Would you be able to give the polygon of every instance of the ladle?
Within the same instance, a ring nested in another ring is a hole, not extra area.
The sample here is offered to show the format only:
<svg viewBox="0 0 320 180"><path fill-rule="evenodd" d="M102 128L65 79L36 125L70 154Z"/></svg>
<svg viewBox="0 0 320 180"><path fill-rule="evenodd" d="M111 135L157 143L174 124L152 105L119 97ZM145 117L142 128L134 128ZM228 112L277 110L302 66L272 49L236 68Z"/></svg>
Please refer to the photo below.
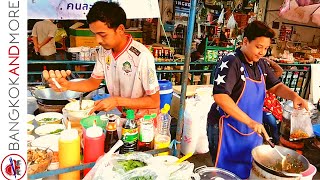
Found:
<svg viewBox="0 0 320 180"><path fill-rule="evenodd" d="M267 142L271 147L275 149L278 154L279 154L282 159L281 163L282 167L282 171L286 169L286 165L285 167L286 163L286 156L285 156L276 148L274 143L269 140L271 139L266 139L264 135L262 133L261 135Z"/></svg>
<svg viewBox="0 0 320 180"><path fill-rule="evenodd" d="M83 97L83 93L81 93L79 99L79 107L80 105L79 109L82 110L82 103Z"/></svg>
<svg viewBox="0 0 320 180"><path fill-rule="evenodd" d="M67 99L68 99L65 94L66 93L62 92L62 88L60 84L59 84L55 78L52 78L52 80L57 87L59 89L60 89L63 94L64 98Z"/></svg>

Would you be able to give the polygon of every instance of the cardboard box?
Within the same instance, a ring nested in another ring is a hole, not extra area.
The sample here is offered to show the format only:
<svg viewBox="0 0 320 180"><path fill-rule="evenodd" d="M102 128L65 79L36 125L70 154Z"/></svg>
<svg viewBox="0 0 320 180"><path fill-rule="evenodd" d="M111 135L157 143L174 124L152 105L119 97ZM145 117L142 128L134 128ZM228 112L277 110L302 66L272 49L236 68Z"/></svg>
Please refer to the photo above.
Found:
<svg viewBox="0 0 320 180"><path fill-rule="evenodd" d="M171 104L170 115L175 118L178 119L179 113L180 103L181 85L177 86L173 86L173 94ZM213 88L213 85L188 85L187 88L186 97L190 97L195 95L197 88Z"/></svg>
<svg viewBox="0 0 320 180"><path fill-rule="evenodd" d="M89 28L78 28L74 29L70 28L69 33L70 31L70 35L75 36L83 36L94 37L95 35L91 32Z"/></svg>
<svg viewBox="0 0 320 180"><path fill-rule="evenodd" d="M99 44L97 42L95 37L85 36L76 36L70 35L70 47L81 47L79 46L94 47L99 46Z"/></svg>

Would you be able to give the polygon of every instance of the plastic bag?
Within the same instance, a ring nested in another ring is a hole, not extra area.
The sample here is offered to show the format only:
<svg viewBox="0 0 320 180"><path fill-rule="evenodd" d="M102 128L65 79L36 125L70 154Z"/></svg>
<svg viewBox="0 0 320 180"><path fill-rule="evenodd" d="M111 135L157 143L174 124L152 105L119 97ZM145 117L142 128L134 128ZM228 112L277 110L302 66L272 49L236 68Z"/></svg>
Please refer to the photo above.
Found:
<svg viewBox="0 0 320 180"><path fill-rule="evenodd" d="M194 174L193 172L194 168L194 164L187 161L185 161L181 163L178 165L174 165L177 167L175 168L169 168L171 169L170 173L169 180L186 180L191 178Z"/></svg>
<svg viewBox="0 0 320 180"><path fill-rule="evenodd" d="M298 110L300 109L294 109L292 113L291 114L291 120L290 137L290 141L303 139L313 137L314 135L310 116L310 112L309 112L304 109Z"/></svg>
<svg viewBox="0 0 320 180"><path fill-rule="evenodd" d="M219 16L217 23L219 24L223 24L224 15L225 13L223 8Z"/></svg>
<svg viewBox="0 0 320 180"><path fill-rule="evenodd" d="M236 27L237 23L235 19L233 14L229 17L227 25L228 30L229 29L234 29Z"/></svg>
<svg viewBox="0 0 320 180"><path fill-rule="evenodd" d="M214 101L212 95L212 87L209 88L200 88L196 90L197 96L193 97L186 100L186 105L184 115L184 122L182 139L181 146L181 152L184 154L193 153L197 153L201 154L209 152L209 146L206 128L207 124L207 116Z"/></svg>
<svg viewBox="0 0 320 180"><path fill-rule="evenodd" d="M111 163L113 166L113 171L115 171L120 174L124 174L132 170L136 167L143 167L148 165L149 163L149 161L153 156L150 154L145 153L141 152L131 152L133 153L121 154L120 154L111 159Z"/></svg>
<svg viewBox="0 0 320 180"><path fill-rule="evenodd" d="M123 162L127 160L136 160L142 162L147 166L149 163L149 161L153 156L149 154L141 152L132 152L134 153L120 154L113 154L111 158L106 158L106 155L99 159L95 165L89 172L85 177L84 180L102 180L106 179L121 180L123 176L127 173L128 173L135 169L126 171L125 167L123 166L118 162Z"/></svg>
<svg viewBox="0 0 320 180"><path fill-rule="evenodd" d="M160 174L162 173L156 172L158 170L154 168L150 168L149 166L145 166L147 167L138 168L131 171L127 173L122 176L121 180L154 180L162 178L163 175Z"/></svg>
<svg viewBox="0 0 320 180"><path fill-rule="evenodd" d="M182 137L181 148L181 152L184 154L193 153L195 152L198 139L200 131L199 124L200 118L199 120L197 104L200 102L195 99L196 98L188 98L190 99L186 99L184 115L184 120Z"/></svg>

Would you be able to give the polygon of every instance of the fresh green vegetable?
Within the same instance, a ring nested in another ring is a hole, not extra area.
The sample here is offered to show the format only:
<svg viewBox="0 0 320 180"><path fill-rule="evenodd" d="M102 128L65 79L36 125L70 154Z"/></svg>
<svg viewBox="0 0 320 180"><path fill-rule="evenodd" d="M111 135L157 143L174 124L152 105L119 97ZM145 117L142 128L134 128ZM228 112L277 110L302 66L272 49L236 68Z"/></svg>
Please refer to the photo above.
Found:
<svg viewBox="0 0 320 180"><path fill-rule="evenodd" d="M43 121L48 122L51 121L55 121L59 119L57 118L44 118L40 120Z"/></svg>
<svg viewBox="0 0 320 180"><path fill-rule="evenodd" d="M54 134L59 133L64 130L62 129L58 129L56 130L49 133L50 134Z"/></svg>
<svg viewBox="0 0 320 180"><path fill-rule="evenodd" d="M123 161L120 161L118 162L122 167L125 171L126 172L134 169L137 168L146 166L146 163L142 162L138 160L127 160Z"/></svg>
<svg viewBox="0 0 320 180"><path fill-rule="evenodd" d="M152 176L147 175L145 176L140 176L132 177L128 180L154 180L156 179Z"/></svg>

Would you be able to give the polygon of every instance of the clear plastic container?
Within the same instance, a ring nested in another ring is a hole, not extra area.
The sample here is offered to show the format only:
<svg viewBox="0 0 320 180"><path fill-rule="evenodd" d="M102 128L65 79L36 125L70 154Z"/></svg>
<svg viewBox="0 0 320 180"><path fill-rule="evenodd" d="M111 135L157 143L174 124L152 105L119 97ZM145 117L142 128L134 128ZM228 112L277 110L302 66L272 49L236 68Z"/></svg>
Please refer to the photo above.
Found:
<svg viewBox="0 0 320 180"><path fill-rule="evenodd" d="M157 130L154 141L154 149L160 149L169 147L171 141L170 126L171 121L171 117L168 113L170 109L170 105L169 104L165 104L163 108L161 109L161 113L159 116L157 124ZM158 155L168 155L168 152L163 152L165 153L161 153Z"/></svg>

